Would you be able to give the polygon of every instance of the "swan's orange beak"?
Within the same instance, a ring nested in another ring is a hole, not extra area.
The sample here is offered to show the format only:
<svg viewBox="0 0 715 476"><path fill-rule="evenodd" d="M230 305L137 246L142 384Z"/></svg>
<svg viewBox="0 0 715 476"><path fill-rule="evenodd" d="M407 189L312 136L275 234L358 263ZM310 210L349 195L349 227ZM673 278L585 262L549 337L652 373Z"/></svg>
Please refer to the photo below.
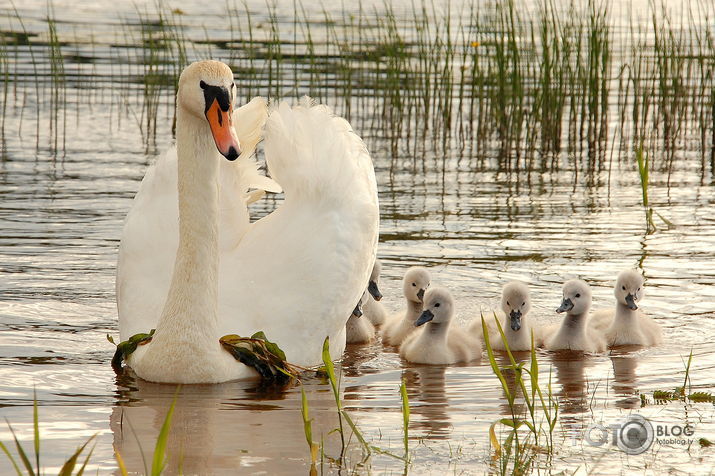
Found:
<svg viewBox="0 0 715 476"><path fill-rule="evenodd" d="M232 124L232 108L229 102L227 110L223 110L218 99L214 98L212 102L205 111L205 115L209 123L213 138L219 152L230 161L235 160L240 154L240 149L239 142Z"/></svg>

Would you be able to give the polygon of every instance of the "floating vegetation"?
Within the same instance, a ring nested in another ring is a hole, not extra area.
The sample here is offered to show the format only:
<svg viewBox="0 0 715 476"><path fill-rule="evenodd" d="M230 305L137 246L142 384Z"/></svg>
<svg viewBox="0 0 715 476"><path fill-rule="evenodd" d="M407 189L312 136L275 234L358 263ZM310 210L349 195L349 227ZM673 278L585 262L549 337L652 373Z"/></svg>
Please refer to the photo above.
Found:
<svg viewBox="0 0 715 476"><path fill-rule="evenodd" d="M148 333L143 333L135 334L125 341L116 344L113 338L108 333L106 337L109 342L116 345L116 349L111 362L111 366L116 373L120 373L123 368L122 363L126 361L129 356L134 352L139 345L143 345L150 342L155 332L154 328Z"/></svg>
<svg viewBox="0 0 715 476"><path fill-rule="evenodd" d="M287 362L285 353L273 342L269 341L263 332L259 331L249 337L243 337L233 334L220 337L220 344L239 361L246 365L255 369L264 380L273 380L283 384L298 377L299 373L306 369Z"/></svg>

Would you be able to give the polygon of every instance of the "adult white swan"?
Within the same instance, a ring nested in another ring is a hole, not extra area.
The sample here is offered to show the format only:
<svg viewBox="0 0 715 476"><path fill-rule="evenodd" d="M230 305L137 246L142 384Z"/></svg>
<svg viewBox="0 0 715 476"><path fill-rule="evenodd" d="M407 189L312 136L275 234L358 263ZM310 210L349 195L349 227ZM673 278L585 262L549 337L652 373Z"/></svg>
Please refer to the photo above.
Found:
<svg viewBox="0 0 715 476"><path fill-rule="evenodd" d="M362 293L375 257L379 219L376 184L371 159L361 140L346 121L331 114L328 108L305 103L293 108L282 102L265 120L265 101L255 100L233 113L243 152L236 164L224 161L237 158L239 146L232 127L230 113L235 92L232 73L224 63L207 61L191 64L180 76L177 98L177 127L176 154L166 154L147 172L125 224L119 256L117 284L120 335L123 340L136 333L157 328L151 343L139 347L129 358L129 364L142 379L178 383L220 382L254 375L252 370L237 361L219 345L219 336L232 333L248 335L261 330L284 350L290 362L307 366L319 363L323 339L330 335L333 356L343 351L345 321ZM276 183L258 174L255 163L247 160L259 138L264 119L266 159L270 173L285 188L285 201L276 211L250 225L246 206L249 188L280 191Z"/></svg>

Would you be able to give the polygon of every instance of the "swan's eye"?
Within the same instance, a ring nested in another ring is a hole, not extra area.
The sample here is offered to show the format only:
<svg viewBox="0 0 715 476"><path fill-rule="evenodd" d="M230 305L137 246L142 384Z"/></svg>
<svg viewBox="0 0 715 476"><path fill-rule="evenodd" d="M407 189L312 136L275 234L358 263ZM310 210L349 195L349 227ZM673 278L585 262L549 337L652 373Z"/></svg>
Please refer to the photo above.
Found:
<svg viewBox="0 0 715 476"><path fill-rule="evenodd" d="M207 85L202 79L199 84L201 89L206 89L207 87Z"/></svg>
<svg viewBox="0 0 715 476"><path fill-rule="evenodd" d="M580 298L580 294L578 292L575 296L576 298Z"/></svg>
<svg viewBox="0 0 715 476"><path fill-rule="evenodd" d="M415 287L416 285L416 283L412 283L412 286Z"/></svg>
<svg viewBox="0 0 715 476"><path fill-rule="evenodd" d="M624 286L622 286L622 290L624 290L625 292L626 288L625 286Z"/></svg>
<svg viewBox="0 0 715 476"><path fill-rule="evenodd" d="M440 303L438 302L439 303L435 303L434 307L440 307Z"/></svg>

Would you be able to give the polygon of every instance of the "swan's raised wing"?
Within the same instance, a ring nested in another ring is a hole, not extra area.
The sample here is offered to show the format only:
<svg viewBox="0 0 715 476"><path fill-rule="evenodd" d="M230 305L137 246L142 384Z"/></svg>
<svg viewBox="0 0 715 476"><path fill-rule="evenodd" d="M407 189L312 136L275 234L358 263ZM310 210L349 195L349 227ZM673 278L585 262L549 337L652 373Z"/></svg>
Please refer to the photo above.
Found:
<svg viewBox="0 0 715 476"><path fill-rule="evenodd" d="M220 263L219 294L219 327L226 333L245 335L262 330L285 351L289 361L313 366L321 361L321 351L324 338L330 335L332 356L338 357L345 345L345 324L366 286L374 261L377 242L379 217L376 182L372 162L364 144L344 119L335 116L326 107L307 104L295 107L282 103L273 109L266 123L265 142L266 159L271 175L285 188L285 199L277 210L251 225L236 250Z"/></svg>

